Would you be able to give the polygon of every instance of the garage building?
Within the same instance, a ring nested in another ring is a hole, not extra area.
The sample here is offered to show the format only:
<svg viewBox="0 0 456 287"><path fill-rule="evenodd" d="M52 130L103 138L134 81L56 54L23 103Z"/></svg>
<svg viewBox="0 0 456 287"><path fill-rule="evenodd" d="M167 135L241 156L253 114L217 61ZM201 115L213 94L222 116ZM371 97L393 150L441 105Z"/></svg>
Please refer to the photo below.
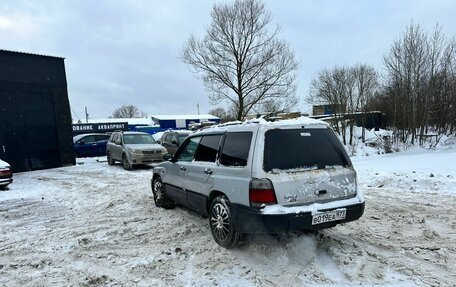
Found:
<svg viewBox="0 0 456 287"><path fill-rule="evenodd" d="M154 123L158 125L163 129L188 129L190 124L194 123L211 122L215 124L220 124L220 118L207 114L205 115L154 115L150 116Z"/></svg>
<svg viewBox="0 0 456 287"><path fill-rule="evenodd" d="M58 167L75 164L72 137L71 116L68 98L66 77L65 73L64 58L0 50L0 158L9 162L15 172Z"/></svg>

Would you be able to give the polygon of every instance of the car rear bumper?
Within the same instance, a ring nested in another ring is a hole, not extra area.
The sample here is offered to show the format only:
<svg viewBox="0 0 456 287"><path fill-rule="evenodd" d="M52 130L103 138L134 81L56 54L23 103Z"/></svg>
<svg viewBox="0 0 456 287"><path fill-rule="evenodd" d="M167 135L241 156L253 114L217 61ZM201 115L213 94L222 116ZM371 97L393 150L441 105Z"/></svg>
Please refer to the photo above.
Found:
<svg viewBox="0 0 456 287"><path fill-rule="evenodd" d="M310 212L291 213L279 214L263 214L260 210L242 205L236 204L232 204L232 208L233 222L237 231L244 233L277 233L290 232L298 230L315 230L322 229L334 226L337 224L357 220L363 215L364 211L365 203L364 202L353 205L341 206L336 208L320 210L321 212L335 210L341 208L346 208L346 215L345 219L341 220L312 225L312 213Z"/></svg>
<svg viewBox="0 0 456 287"><path fill-rule="evenodd" d="M0 186L5 186L13 182L13 178L0 178Z"/></svg>

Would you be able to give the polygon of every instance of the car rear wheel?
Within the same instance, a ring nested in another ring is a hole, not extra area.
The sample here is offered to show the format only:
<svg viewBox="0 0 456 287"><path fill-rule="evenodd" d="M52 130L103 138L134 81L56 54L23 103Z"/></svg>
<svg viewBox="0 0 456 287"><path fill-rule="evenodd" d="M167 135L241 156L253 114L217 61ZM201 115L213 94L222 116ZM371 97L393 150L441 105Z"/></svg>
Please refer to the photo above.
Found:
<svg viewBox="0 0 456 287"><path fill-rule="evenodd" d="M172 200L165 194L164 190L164 186L160 177L155 177L151 182L151 186L153 194L155 204L157 207L161 207L166 209L170 209L174 208L175 204L173 200Z"/></svg>
<svg viewBox="0 0 456 287"><path fill-rule="evenodd" d="M211 203L210 209L209 220L210 225L212 234L215 241L221 246L227 248L231 248L241 243L244 239L245 235L236 231L235 227L233 226L231 208L231 204L229 200L225 195L221 195L216 197Z"/></svg>
<svg viewBox="0 0 456 287"><path fill-rule="evenodd" d="M111 158L113 157L111 156L110 152L108 152L107 155L107 159L108 165L113 165L115 164L115 160Z"/></svg>
<svg viewBox="0 0 456 287"><path fill-rule="evenodd" d="M122 160L122 164L124 169L126 170L130 170L132 169L132 165L130 164L126 155L124 154L123 153Z"/></svg>

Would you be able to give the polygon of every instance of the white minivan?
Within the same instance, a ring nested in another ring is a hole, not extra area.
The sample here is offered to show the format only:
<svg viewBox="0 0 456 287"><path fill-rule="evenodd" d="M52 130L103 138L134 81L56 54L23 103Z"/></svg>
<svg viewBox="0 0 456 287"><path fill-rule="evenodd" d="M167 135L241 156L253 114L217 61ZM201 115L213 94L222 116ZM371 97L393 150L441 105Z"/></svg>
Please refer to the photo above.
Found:
<svg viewBox="0 0 456 287"><path fill-rule="evenodd" d="M330 127L324 122L302 117L298 119L269 122L263 119L247 121L240 124L213 127L191 134L173 155L168 154L164 157L167 161L157 165L154 169L151 184L156 206L171 209L178 203L193 209L208 217L213 237L218 244L227 248L235 246L247 233L274 233L304 230L321 229L334 226L339 223L353 221L361 217L364 211L364 197L357 188L356 173L350 160L343 146Z"/></svg>

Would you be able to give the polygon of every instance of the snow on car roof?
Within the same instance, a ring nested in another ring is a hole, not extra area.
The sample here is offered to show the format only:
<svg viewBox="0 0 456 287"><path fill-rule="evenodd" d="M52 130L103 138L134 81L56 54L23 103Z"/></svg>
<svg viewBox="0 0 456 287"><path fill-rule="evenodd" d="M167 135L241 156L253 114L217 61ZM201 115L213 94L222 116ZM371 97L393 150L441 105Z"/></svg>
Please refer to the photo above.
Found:
<svg viewBox="0 0 456 287"><path fill-rule="evenodd" d="M305 125L303 126L312 125L319 125L330 126L326 122L319 120L314 119L307 117L304 116L292 119L288 119L272 121L268 121L262 118L256 119L252 121L259 121L257 122L261 125L270 126L278 126L299 125Z"/></svg>
<svg viewBox="0 0 456 287"><path fill-rule="evenodd" d="M154 134L152 134L152 137L156 140L162 139L161 138L164 133L165 132L158 132Z"/></svg>
<svg viewBox="0 0 456 287"><path fill-rule="evenodd" d="M180 134L189 134L193 132L194 131L188 130L178 130L170 129L163 132L174 132Z"/></svg>
<svg viewBox="0 0 456 287"><path fill-rule="evenodd" d="M302 117L291 119L278 120L272 121L268 121L263 118L251 119L243 121L245 122L238 121L228 122L223 124L212 126L200 130L196 133L203 132L211 132L226 131L230 127L247 127L255 124L269 128L284 126L295 126L293 125L307 126L311 125L314 126L318 126L329 127L329 124L323 121L314 119L307 117L302 116Z"/></svg>
<svg viewBox="0 0 456 287"><path fill-rule="evenodd" d="M0 168L5 168L10 166L8 163L0 159Z"/></svg>

